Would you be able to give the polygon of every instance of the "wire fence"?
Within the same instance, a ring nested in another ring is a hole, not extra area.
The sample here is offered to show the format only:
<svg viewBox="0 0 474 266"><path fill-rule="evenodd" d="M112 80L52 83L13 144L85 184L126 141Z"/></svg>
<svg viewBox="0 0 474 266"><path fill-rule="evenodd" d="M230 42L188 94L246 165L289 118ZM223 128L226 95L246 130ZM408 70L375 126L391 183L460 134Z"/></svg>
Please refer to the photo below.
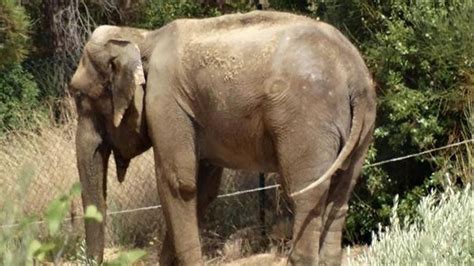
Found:
<svg viewBox="0 0 474 266"><path fill-rule="evenodd" d="M34 132L17 132L0 138L0 225L2 230L13 224L22 221L24 217L35 215L37 220L41 220L50 202L70 189L72 185L79 180L77 168L74 141L76 122L73 118L69 123L62 124L56 127L49 127L41 128ZM108 190L107 200L109 217L107 221L106 234L107 241L110 245L140 241L162 234L164 221L158 207L159 201L156 186L153 155L151 150L132 160L124 181L121 185L116 178L116 167L112 157L109 162L107 182ZM234 221L219 227L224 231L246 224L258 224L258 216L252 213L258 213L258 201L255 195L230 199L231 195L227 195L211 208L209 216L209 228L216 225L213 220L221 221L225 220ZM225 170L220 193L224 194L228 191L239 191L258 186L258 180L254 178L259 173L240 172ZM79 233L83 231L82 217L83 213L81 200L79 196L72 200L71 210L64 225ZM221 214L227 210L236 207L246 206L246 214L233 217L234 213L229 213L227 217ZM276 183L273 175L267 175L267 184ZM16 213L12 212L10 206L17 207ZM42 228L42 222L35 223ZM273 195L269 199L277 197Z"/></svg>
<svg viewBox="0 0 474 266"><path fill-rule="evenodd" d="M462 145L469 145L470 143L474 143L474 139L470 139L439 147L416 153L364 165L363 168L369 168L412 158ZM132 165L129 175L134 176L147 176L146 180L154 180L152 167L153 162L149 153L139 157L139 162ZM132 208L121 208L117 206L125 206L120 203L122 201L118 194L122 194L122 190L114 195L114 201L118 202L114 210L107 212L107 216L113 216L160 209L161 208L161 204L157 204ZM220 199L234 197L246 194L277 189L281 186L278 184L272 184L266 186L240 190L221 194L216 198ZM139 188L144 188L148 184L143 184L137 187L132 187L132 191L125 191L125 195L135 197L139 194L144 194ZM70 221L74 219L79 219L84 218L82 214L76 214L63 220L66 221ZM53 142L57 144L56 147L62 147L64 148L62 140L53 137ZM4 229L17 226L20 224L18 223L11 224L0 225L0 228ZM61 154L63 159L74 152L63 149ZM227 178L237 179L238 172L227 173ZM38 164L53 162L52 158L46 156L46 158ZM29 142L31 148L41 149L41 145L35 145L34 142ZM141 204L149 201L153 201L150 197L139 201ZM138 165L149 165L148 170L146 170L142 167L132 167ZM49 168L43 168L40 172L51 172L51 167ZM33 224L42 224L45 222L41 220L30 223ZM253 175L257 175L254 173L252 174L247 174L247 179ZM131 187L125 184L122 189ZM34 197L36 202L39 197ZM155 219L158 216L152 215ZM150 225L148 220L146 224ZM54 156L58 155L53 152ZM111 169L115 169L112 165ZM145 194L149 194L148 190ZM65 138L68 142L68 137ZM275 182L276 178L272 180ZM34 190L38 193L38 190Z"/></svg>
<svg viewBox="0 0 474 266"><path fill-rule="evenodd" d="M75 53L68 53L67 56L59 55L35 58L30 58L22 63L22 67L28 72L31 73L40 93L40 96L59 96L64 95L67 90L67 87L71 78L75 71L80 57L80 50Z"/></svg>

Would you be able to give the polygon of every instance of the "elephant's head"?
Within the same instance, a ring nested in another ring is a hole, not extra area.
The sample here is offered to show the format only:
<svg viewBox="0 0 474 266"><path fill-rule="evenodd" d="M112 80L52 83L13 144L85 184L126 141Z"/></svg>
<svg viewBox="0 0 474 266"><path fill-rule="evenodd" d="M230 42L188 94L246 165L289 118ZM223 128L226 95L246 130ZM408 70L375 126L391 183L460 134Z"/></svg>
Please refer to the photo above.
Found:
<svg viewBox="0 0 474 266"><path fill-rule="evenodd" d="M84 208L90 205L95 205L105 216L106 208L106 182L108 158L113 151L117 167L117 174L119 181L123 181L130 160L150 147L144 115L144 93L145 75L141 58L140 45L144 45L146 37L146 31L135 29L106 26L102 26L95 30L90 39L85 46L79 64L70 84L70 91L75 96L79 119L76 137L76 150L79 173L83 192L82 196ZM103 252L104 240L104 223L86 221L86 241L89 254L101 261Z"/></svg>
<svg viewBox="0 0 474 266"><path fill-rule="evenodd" d="M102 114L112 119L114 127L119 127L123 117L131 102L137 92L142 94L142 87L145 83L144 73L142 65L140 51L137 44L129 40L118 38L99 39L93 37L86 45L78 67L71 81L71 89L95 100L101 100L104 105L102 109ZM141 101L137 99L132 106L137 111L141 112ZM104 96L109 96L106 100ZM110 109L110 102L112 109Z"/></svg>

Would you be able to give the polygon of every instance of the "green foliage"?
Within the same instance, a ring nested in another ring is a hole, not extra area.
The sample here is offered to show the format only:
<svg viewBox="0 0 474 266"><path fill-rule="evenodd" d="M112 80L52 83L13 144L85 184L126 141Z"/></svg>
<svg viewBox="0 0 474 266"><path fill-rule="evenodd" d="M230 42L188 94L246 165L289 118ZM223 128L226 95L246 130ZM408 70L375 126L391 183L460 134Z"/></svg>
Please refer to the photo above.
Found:
<svg viewBox="0 0 474 266"><path fill-rule="evenodd" d="M35 239L29 243L28 247L27 260L32 262L34 260L43 261L47 259L58 261L62 255L71 243L70 235L66 234L60 234L61 224L70 210L72 199L80 194L80 184L74 184L69 191L69 192L52 201L49 205L44 216L44 220L47 226L47 236L43 240Z"/></svg>
<svg viewBox="0 0 474 266"><path fill-rule="evenodd" d="M152 1L146 5L143 11L142 19L136 23L136 26L151 29L155 29L164 25L178 18L190 18L203 17L216 16L221 14L217 8L210 7L206 7L195 1L188 0L184 1L163 0L161 1Z"/></svg>
<svg viewBox="0 0 474 266"><path fill-rule="evenodd" d="M12 0L2 0L0 3L0 58L3 58L0 62L0 71L6 66L12 64L19 63L24 59L28 52L28 39L29 19L25 12L24 8L18 4L18 1Z"/></svg>
<svg viewBox="0 0 474 266"><path fill-rule="evenodd" d="M33 80L33 76L24 70L22 66L18 64L12 64L0 72L0 133L6 130L10 129L25 128L32 127L37 120L43 115L41 108L38 108L38 90L36 84Z"/></svg>
<svg viewBox="0 0 474 266"><path fill-rule="evenodd" d="M370 66L374 71L374 76L384 90L380 98L380 119L386 122L375 131L378 139L386 142L390 148L389 152L394 155L407 146L414 150L423 149L435 145L438 140L445 140L446 136L457 132L450 132L454 124L458 123L463 110L469 100L465 95L462 86L464 72L472 70L474 54L474 40L471 26L474 22L473 18L474 9L472 4L458 3L449 5L442 2L435 4L396 4L387 16L380 14L387 30L375 34L375 40L366 45L366 54ZM444 119L451 116L455 119Z"/></svg>
<svg viewBox="0 0 474 266"><path fill-rule="evenodd" d="M371 148L366 162L369 163L417 152L472 137L468 121L470 114L469 107L472 103L474 42L472 29L474 9L470 1L464 2L458 1L416 2L396 1L388 3L365 1L311 1L311 14L338 27L359 47L378 85L378 102L377 127L375 131L375 143ZM378 167L366 168L363 172L363 177L355 192L347 220L346 239L352 242L369 241L371 232L379 222L388 223L390 215L390 208L394 195L400 195L399 215L403 217L412 217L416 212L416 207L420 199L432 189L440 188L446 181L446 177L466 183L473 182L467 171L460 171L459 167L468 168L472 163L468 146L418 157Z"/></svg>
<svg viewBox="0 0 474 266"><path fill-rule="evenodd" d="M141 250L132 250L125 252L121 252L119 256L115 259L109 262L104 263L105 266L114 266L131 265L135 262L136 262L142 258L146 255L146 252Z"/></svg>
<svg viewBox="0 0 474 266"><path fill-rule="evenodd" d="M0 103L0 134L8 129L19 128L24 128L32 125L33 118L37 115L31 115L33 108L37 107L38 103L37 99L38 93L37 87L32 76L25 71L20 64L26 56L28 52L29 42L28 34L29 24L29 19L23 7L13 0L5 0L0 3Z"/></svg>
<svg viewBox="0 0 474 266"><path fill-rule="evenodd" d="M43 216L42 222L36 216L26 217L22 211L22 202L11 202L7 201L2 204L2 212L0 212L0 224L2 232L0 235L0 264L5 265L36 265L37 262L43 262L52 261L56 264L65 260L74 260L86 265L96 265L96 263L85 255L85 247L84 240L81 244L77 236L68 231L63 227L66 217L70 211L72 200L80 195L81 189L79 183L75 183L68 192L62 195L50 202ZM14 188L17 195L13 198L19 198L27 192L30 179L34 177L34 172L27 164L21 172L18 178L19 184ZM145 252L138 250L132 250L132 251L120 253L118 258L105 265L130 265L144 256ZM102 222L103 218L95 206L87 206L86 213L83 218ZM46 224L46 232L39 227L43 224ZM5 193L1 187L2 195L10 195Z"/></svg>
<svg viewBox="0 0 474 266"><path fill-rule="evenodd" d="M293 1L285 0L270 0L269 3L271 7L276 9L277 10L284 10L296 12L307 12L310 5L311 4L307 3L311 1L301 0L291 0Z"/></svg>
<svg viewBox="0 0 474 266"><path fill-rule="evenodd" d="M74 197L79 195L81 190L80 185L77 183L73 185L68 194L66 194L52 201L49 205L46 211L46 215L45 215L47 223L49 234L52 236L56 236L59 231L61 223L69 211L71 206L71 202Z"/></svg>
<svg viewBox="0 0 474 266"><path fill-rule="evenodd" d="M352 260L350 265L411 265L415 262L419 265L471 265L474 261L474 232L471 227L474 219L474 190L468 185L464 190L458 191L450 187L444 193L438 194L432 193L422 199L420 203L416 208L417 218L413 223L401 222L397 212L399 207L396 200L391 213L390 226L386 227L380 226L377 234L373 235L374 240L369 248L360 256Z"/></svg>
<svg viewBox="0 0 474 266"><path fill-rule="evenodd" d="M221 7L215 4L207 4L199 3L199 1L185 0L178 1L172 0L163 0L159 1L154 1L146 2L137 12L142 14L134 16L140 18L132 22L133 26L151 29L155 29L164 25L174 20L182 18L201 18L218 16L225 13L244 12L254 9L254 5L245 0L237 0L225 1L225 4Z"/></svg>
<svg viewBox="0 0 474 266"><path fill-rule="evenodd" d="M44 222L47 226L47 236L40 240L38 237L41 231L39 225L43 223L39 221L37 217L32 216L28 217L24 217L22 202L5 200L2 204L2 211L0 214L0 222L2 232L0 235L0 263L3 265L32 265L37 261L42 261L49 259L57 261L62 254L69 248L72 240L70 235L65 234L61 234L59 230L62 222L69 211L72 199L80 194L80 185L74 185L69 192L51 202L44 216ZM34 177L34 171L29 165L25 165L19 174L18 179L18 185L14 187L14 191L7 193L7 188L2 187L0 192L4 195L12 195L14 192L14 199L22 199L21 195L27 192L30 179Z"/></svg>
<svg viewBox="0 0 474 266"><path fill-rule="evenodd" d="M20 195L26 191L30 180L34 175L34 169L29 165L25 165L18 174L17 186L8 189L6 186L0 186L0 192L2 196L0 199L1 212L0 213L0 224L1 228L0 239L0 265L19 265L26 264L27 258L33 258L32 255L28 257L28 247L38 233L37 226L29 226L34 219L31 217L21 217L21 203L9 201L13 199L21 198ZM3 196L4 195L10 196L8 198Z"/></svg>
<svg viewBox="0 0 474 266"><path fill-rule="evenodd" d="M98 210L96 206L92 205L88 206L87 207L84 216L84 218L89 219L93 219L99 222L102 222L103 220L103 216Z"/></svg>

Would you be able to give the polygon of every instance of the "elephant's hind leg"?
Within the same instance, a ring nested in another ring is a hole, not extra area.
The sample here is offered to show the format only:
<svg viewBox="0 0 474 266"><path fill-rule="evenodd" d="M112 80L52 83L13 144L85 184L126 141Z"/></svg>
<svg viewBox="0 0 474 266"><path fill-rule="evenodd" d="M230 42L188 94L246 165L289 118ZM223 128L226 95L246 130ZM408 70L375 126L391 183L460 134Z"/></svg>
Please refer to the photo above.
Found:
<svg viewBox="0 0 474 266"><path fill-rule="evenodd" d="M199 239L197 209L198 202L197 195L197 176L198 166L194 136L194 128L189 118L177 105L175 100L162 99L147 110L155 115L147 118L154 149L156 167L158 191L166 220L167 230L167 245L173 243L176 261L177 265L202 265L201 247ZM169 260L174 257L169 254L162 254L162 258ZM164 247L163 252L173 252L173 247Z"/></svg>
<svg viewBox="0 0 474 266"><path fill-rule="evenodd" d="M370 142L370 138L368 138L355 150L352 161L347 170L340 172L333 177L328 195L324 219L324 227L320 242L320 260L325 265L340 265L342 256L342 233L348 209L348 202L358 178L364 161L364 155L368 148Z"/></svg>
<svg viewBox="0 0 474 266"><path fill-rule="evenodd" d="M214 166L204 162L200 162L199 166L198 181L198 218L201 227L208 205L217 198L222 175L223 169L222 167Z"/></svg>
<svg viewBox="0 0 474 266"><path fill-rule="evenodd" d="M305 187L321 176L328 169L335 159L337 154L339 142L329 134L322 131L309 128L297 127L299 129L292 131L285 131L286 133L277 137L276 145L279 158L279 163L280 171L286 191L291 193L299 190ZM330 180L327 180L319 185L318 187L291 199L294 214L293 235L293 245L289 260L292 265L318 265L319 242L322 231L322 218L326 203L326 199L329 188Z"/></svg>

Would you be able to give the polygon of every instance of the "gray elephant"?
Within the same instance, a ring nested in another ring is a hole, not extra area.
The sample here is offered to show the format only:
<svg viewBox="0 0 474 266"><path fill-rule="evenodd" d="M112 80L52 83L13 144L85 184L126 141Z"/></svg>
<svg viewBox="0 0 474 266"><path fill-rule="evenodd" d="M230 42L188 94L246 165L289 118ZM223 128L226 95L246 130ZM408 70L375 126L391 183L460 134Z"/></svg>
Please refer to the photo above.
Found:
<svg viewBox="0 0 474 266"><path fill-rule="evenodd" d="M86 45L78 67L69 87L75 92L79 121L76 138L78 167L83 188L83 206L95 204L102 213L106 212L106 175L108 159L112 151L117 162L118 179L122 181L131 158L152 147L154 152L158 192L165 216L167 231L160 265L194 265L203 263L198 232L199 223L208 204L216 198L223 167L280 173L283 190L289 195L294 214L293 237L289 263L293 265L341 264L341 237L350 195L360 172L373 130L376 106L374 84L359 52L339 31L327 24L296 15L274 12L253 12L205 19L185 19L175 21L155 31L107 26L97 28ZM88 221L86 225L87 253L102 261L104 242L104 224Z"/></svg>

